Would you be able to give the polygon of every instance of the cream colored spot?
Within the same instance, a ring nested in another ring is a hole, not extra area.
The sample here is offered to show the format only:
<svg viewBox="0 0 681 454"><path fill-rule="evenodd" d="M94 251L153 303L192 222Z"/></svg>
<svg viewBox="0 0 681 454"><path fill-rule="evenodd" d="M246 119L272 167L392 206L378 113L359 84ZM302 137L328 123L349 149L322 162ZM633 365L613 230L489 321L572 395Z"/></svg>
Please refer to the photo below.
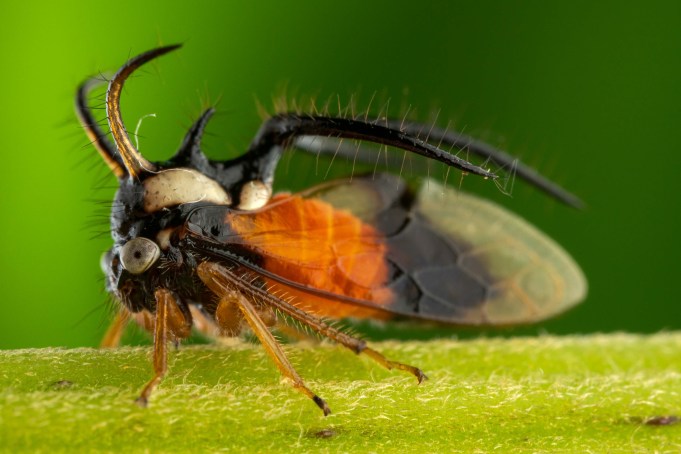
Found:
<svg viewBox="0 0 681 454"><path fill-rule="evenodd" d="M245 184L242 188L238 208L240 209L249 211L261 208L267 204L272 194L271 188L261 181L255 180Z"/></svg>
<svg viewBox="0 0 681 454"><path fill-rule="evenodd" d="M145 189L144 202L144 210L149 213L157 211L161 209L186 203L199 202L206 202L221 205L228 205L232 202L229 194L215 181L195 170L189 169L170 169L161 172L154 176L146 179L143 183Z"/></svg>

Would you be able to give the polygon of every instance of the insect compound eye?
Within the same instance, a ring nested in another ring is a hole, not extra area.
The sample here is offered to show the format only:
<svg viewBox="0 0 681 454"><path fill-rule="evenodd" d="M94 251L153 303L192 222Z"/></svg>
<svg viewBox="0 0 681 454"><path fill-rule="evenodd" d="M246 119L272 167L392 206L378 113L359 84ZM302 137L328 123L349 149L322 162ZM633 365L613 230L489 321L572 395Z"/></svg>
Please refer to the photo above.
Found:
<svg viewBox="0 0 681 454"><path fill-rule="evenodd" d="M124 269L133 274L141 274L150 268L158 259L160 255L160 248L154 241L142 237L138 237L129 241L121 247L120 254L120 259Z"/></svg>

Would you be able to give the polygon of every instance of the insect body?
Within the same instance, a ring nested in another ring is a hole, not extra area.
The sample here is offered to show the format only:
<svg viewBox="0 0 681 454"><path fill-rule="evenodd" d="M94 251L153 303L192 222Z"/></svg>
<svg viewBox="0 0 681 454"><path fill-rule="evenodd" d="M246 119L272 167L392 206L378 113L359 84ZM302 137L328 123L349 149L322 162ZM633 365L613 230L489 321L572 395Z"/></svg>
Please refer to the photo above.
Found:
<svg viewBox="0 0 681 454"><path fill-rule="evenodd" d="M120 182L110 220L114 245L102 259L107 289L123 307L103 341L104 346L116 346L127 321L132 318L154 334L154 375L137 400L143 406L166 372L167 343L188 337L193 326L222 335L238 335L247 325L259 339L283 375L328 414L328 404L306 386L271 333L282 315L358 353L366 354L388 369L400 369L414 375L419 382L426 378L421 369L387 359L364 342L325 323L324 317L392 318L398 316L462 325L508 325L537 321L565 310L584 298L587 284L578 266L557 244L516 216L487 201L447 189L432 180L413 193L399 177L385 174L326 183L297 195L272 195L273 174L280 156L291 145L315 153L343 152L340 140L346 138L400 148L442 162L467 173L495 179L497 175L441 150L433 141L458 147L465 143L473 153L504 163L511 157L456 133L431 129L430 141L417 138L418 125L387 121L384 126L356 119L280 114L266 120L244 156L225 162L209 161L200 150L201 135L214 110L208 109L190 129L179 151L167 162L150 163L133 147L120 116L119 97L126 78L141 65L178 47L172 46L151 50L127 62L110 81L106 97L107 116L113 142L101 131L86 102L88 92L98 83L92 78L79 86L76 109L86 133ZM577 199L524 166L517 167L518 175L566 203L577 204ZM328 137L330 145L309 138Z"/></svg>

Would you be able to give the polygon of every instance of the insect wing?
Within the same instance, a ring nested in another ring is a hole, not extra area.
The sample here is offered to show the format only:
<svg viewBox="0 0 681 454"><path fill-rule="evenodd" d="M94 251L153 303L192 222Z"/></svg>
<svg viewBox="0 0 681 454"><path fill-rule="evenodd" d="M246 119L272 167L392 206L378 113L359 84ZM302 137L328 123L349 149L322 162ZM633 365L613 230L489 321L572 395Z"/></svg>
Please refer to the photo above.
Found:
<svg viewBox="0 0 681 454"><path fill-rule="evenodd" d="M487 200L445 187L432 179L424 184L418 195L415 212L432 228L439 232L458 253L457 264L443 268L431 268L413 273L421 288L427 289L428 298L420 307L426 317L446 313L459 289L455 279L447 278L448 274L470 277L483 286L485 296L477 307L468 311L462 319L452 321L473 324L508 325L530 323L559 314L583 300L587 292L587 282L580 268L566 251L554 241L522 218Z"/></svg>
<svg viewBox="0 0 681 454"><path fill-rule="evenodd" d="M392 300L388 306L394 313L462 325L513 325L530 323L559 314L583 300L587 291L586 280L580 268L563 248L525 220L490 201L449 188L434 180L425 180L414 198L410 197L403 183L396 176L382 175L376 179L364 179L352 185L339 185L318 195L338 208L348 209L376 227L384 234L387 247L386 257L393 271L385 286L391 290ZM375 202L362 202L361 192L374 195L366 198ZM361 185L372 189L357 190Z"/></svg>
<svg viewBox="0 0 681 454"><path fill-rule="evenodd" d="M271 292L306 310L322 316L387 318L398 315L464 325L498 325L527 323L552 316L579 302L586 293L586 281L578 267L558 245L519 217L488 201L447 188L432 180L425 181L417 194L412 194L401 179L387 174L325 184L299 195L277 198L262 210L241 213L224 207L207 207L196 210L188 221L188 232L209 243L213 254L222 250L226 259L235 260L261 277ZM246 273L243 278L252 280L254 275Z"/></svg>

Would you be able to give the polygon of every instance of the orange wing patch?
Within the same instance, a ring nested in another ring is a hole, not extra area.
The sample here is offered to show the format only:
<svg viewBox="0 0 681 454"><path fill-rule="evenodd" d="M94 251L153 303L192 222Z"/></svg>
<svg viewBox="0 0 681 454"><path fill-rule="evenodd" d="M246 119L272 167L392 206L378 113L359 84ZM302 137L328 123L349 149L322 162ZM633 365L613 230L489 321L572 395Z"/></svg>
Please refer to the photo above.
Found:
<svg viewBox="0 0 681 454"><path fill-rule="evenodd" d="M266 270L287 280L306 287L377 304L389 304L393 299L392 292L385 287L389 274L385 258L387 247L382 234L347 211L335 209L327 203L316 199L306 199L299 196L277 196L263 210L248 214L242 213L229 213L226 220L234 231L241 237L243 244L264 258L263 266ZM385 318L387 314L360 306L341 304L269 279L267 283L293 297L292 304L324 316L341 317L372 317Z"/></svg>

